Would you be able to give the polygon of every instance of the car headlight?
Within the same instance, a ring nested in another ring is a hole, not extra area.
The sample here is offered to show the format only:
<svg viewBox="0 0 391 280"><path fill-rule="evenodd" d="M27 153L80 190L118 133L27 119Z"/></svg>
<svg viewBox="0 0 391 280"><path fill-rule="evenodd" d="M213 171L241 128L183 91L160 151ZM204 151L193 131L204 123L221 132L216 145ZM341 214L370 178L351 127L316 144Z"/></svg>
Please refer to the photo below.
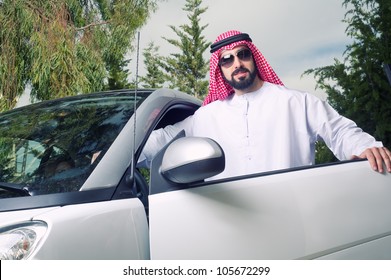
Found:
<svg viewBox="0 0 391 280"><path fill-rule="evenodd" d="M20 260L28 258L32 253L37 246L44 235L47 229L47 224L43 222L26 222L28 223L19 224L0 229L0 260Z"/></svg>

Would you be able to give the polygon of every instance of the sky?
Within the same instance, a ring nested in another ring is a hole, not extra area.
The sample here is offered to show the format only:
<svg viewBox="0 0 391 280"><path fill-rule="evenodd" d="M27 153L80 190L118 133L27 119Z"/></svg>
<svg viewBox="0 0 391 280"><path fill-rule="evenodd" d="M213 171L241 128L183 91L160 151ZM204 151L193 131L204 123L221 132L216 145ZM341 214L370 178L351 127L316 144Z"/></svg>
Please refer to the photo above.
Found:
<svg viewBox="0 0 391 280"><path fill-rule="evenodd" d="M347 25L342 21L347 10L342 5L343 0L207 0L203 0L201 7L208 7L207 11L201 15L200 26L208 24L203 34L208 41L213 42L219 34L229 30L237 30L249 34L253 41L273 68L284 84L288 87L306 91L315 94L323 99L327 96L319 89L315 90L315 80L313 76L302 76L303 72L309 69L333 64L334 58L341 59L346 47L351 41L345 33ZM180 51L164 40L162 36L171 39L178 39L175 33L170 29L170 25L178 27L182 24L191 24L187 17L187 12L183 10L186 0L168 0L159 2L158 10L152 15L145 26L140 29L139 75L145 75L142 52L152 40L159 48L159 55L166 55ZM137 55L133 54L129 69L134 76L136 72ZM204 57L209 60L210 56L208 51Z"/></svg>

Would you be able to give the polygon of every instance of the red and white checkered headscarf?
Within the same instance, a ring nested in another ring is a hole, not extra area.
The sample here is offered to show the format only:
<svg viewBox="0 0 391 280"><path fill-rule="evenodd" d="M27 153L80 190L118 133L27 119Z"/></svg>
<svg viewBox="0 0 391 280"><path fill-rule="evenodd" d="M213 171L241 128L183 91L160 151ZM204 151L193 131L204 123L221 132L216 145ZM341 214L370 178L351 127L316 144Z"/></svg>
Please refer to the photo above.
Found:
<svg viewBox="0 0 391 280"><path fill-rule="evenodd" d="M262 54L258 49L251 41L248 36L248 40L242 40L233 42L227 45L225 45L213 52L210 61L210 75L209 92L203 102L203 106L204 105L217 100L223 100L229 96L230 94L234 93L234 89L224 80L222 72L219 66L219 62L220 56L222 50L230 50L240 45L245 45L249 48L252 53L254 60L258 70L258 74L261 79L268 82L280 85L284 85L270 66ZM232 30L219 35L214 43L218 42L233 36L241 34L245 34L238 31Z"/></svg>

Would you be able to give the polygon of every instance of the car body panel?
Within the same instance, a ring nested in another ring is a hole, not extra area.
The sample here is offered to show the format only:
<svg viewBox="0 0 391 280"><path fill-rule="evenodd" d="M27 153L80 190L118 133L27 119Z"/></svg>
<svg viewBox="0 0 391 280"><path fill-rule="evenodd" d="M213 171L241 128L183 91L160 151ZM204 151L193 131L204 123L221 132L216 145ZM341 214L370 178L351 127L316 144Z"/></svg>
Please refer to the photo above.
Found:
<svg viewBox="0 0 391 280"><path fill-rule="evenodd" d="M37 215L39 215L53 210L57 208L58 207L49 207L45 208L31 209L26 210L14 211L4 212L0 212L0 228L11 226L16 224L20 224L31 220Z"/></svg>
<svg viewBox="0 0 391 280"><path fill-rule="evenodd" d="M379 242L390 241L391 229L391 203L391 174L378 174L370 169L367 162L361 161L273 174L264 176L243 177L239 179L206 184L202 186L150 195L150 218L151 258L156 259L309 259L324 257L328 255L335 257L353 257L349 250L361 253L354 258L364 258L370 255L382 258L374 251ZM366 251L373 251L365 254L353 248L366 243ZM391 250L386 257L391 259ZM345 254L337 253L345 250Z"/></svg>
<svg viewBox="0 0 391 280"><path fill-rule="evenodd" d="M57 208L51 211L34 216L33 220L40 221L44 221L48 226L48 232L45 239L41 242L45 246L40 246L31 257L33 259L50 259L54 260L59 259L149 259L148 225L143 204L137 198L129 199L72 205Z"/></svg>
<svg viewBox="0 0 391 280"><path fill-rule="evenodd" d="M361 244L354 246L317 258L317 259L322 260L390 260L391 244L391 235L386 235L388 236L377 238L379 239L370 240L367 242L362 242Z"/></svg>

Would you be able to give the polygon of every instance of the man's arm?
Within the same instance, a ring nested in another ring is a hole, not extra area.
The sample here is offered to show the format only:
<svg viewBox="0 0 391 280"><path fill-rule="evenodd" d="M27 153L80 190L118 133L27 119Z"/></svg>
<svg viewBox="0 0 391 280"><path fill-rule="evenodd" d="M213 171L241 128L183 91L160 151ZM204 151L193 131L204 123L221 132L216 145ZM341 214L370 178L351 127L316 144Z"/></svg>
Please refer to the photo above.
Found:
<svg viewBox="0 0 391 280"><path fill-rule="evenodd" d="M149 137L143 149L138 161L137 166L139 167L150 168L150 163L151 165L152 160L158 152L176 136L179 132L183 130L188 131L192 121L192 116L189 117L182 121L172 125L169 125L163 128L158 129L153 131Z"/></svg>
<svg viewBox="0 0 391 280"><path fill-rule="evenodd" d="M349 159L359 159L357 158L367 159L371 167L376 171L383 172L385 164L387 172L391 172L391 154L389 150L383 146L381 142L375 140L375 138L367 133L363 132L354 122L340 115L327 103L310 97L311 101L309 102L308 113L309 122L317 128L316 130L318 134L325 142L328 146L340 160Z"/></svg>

